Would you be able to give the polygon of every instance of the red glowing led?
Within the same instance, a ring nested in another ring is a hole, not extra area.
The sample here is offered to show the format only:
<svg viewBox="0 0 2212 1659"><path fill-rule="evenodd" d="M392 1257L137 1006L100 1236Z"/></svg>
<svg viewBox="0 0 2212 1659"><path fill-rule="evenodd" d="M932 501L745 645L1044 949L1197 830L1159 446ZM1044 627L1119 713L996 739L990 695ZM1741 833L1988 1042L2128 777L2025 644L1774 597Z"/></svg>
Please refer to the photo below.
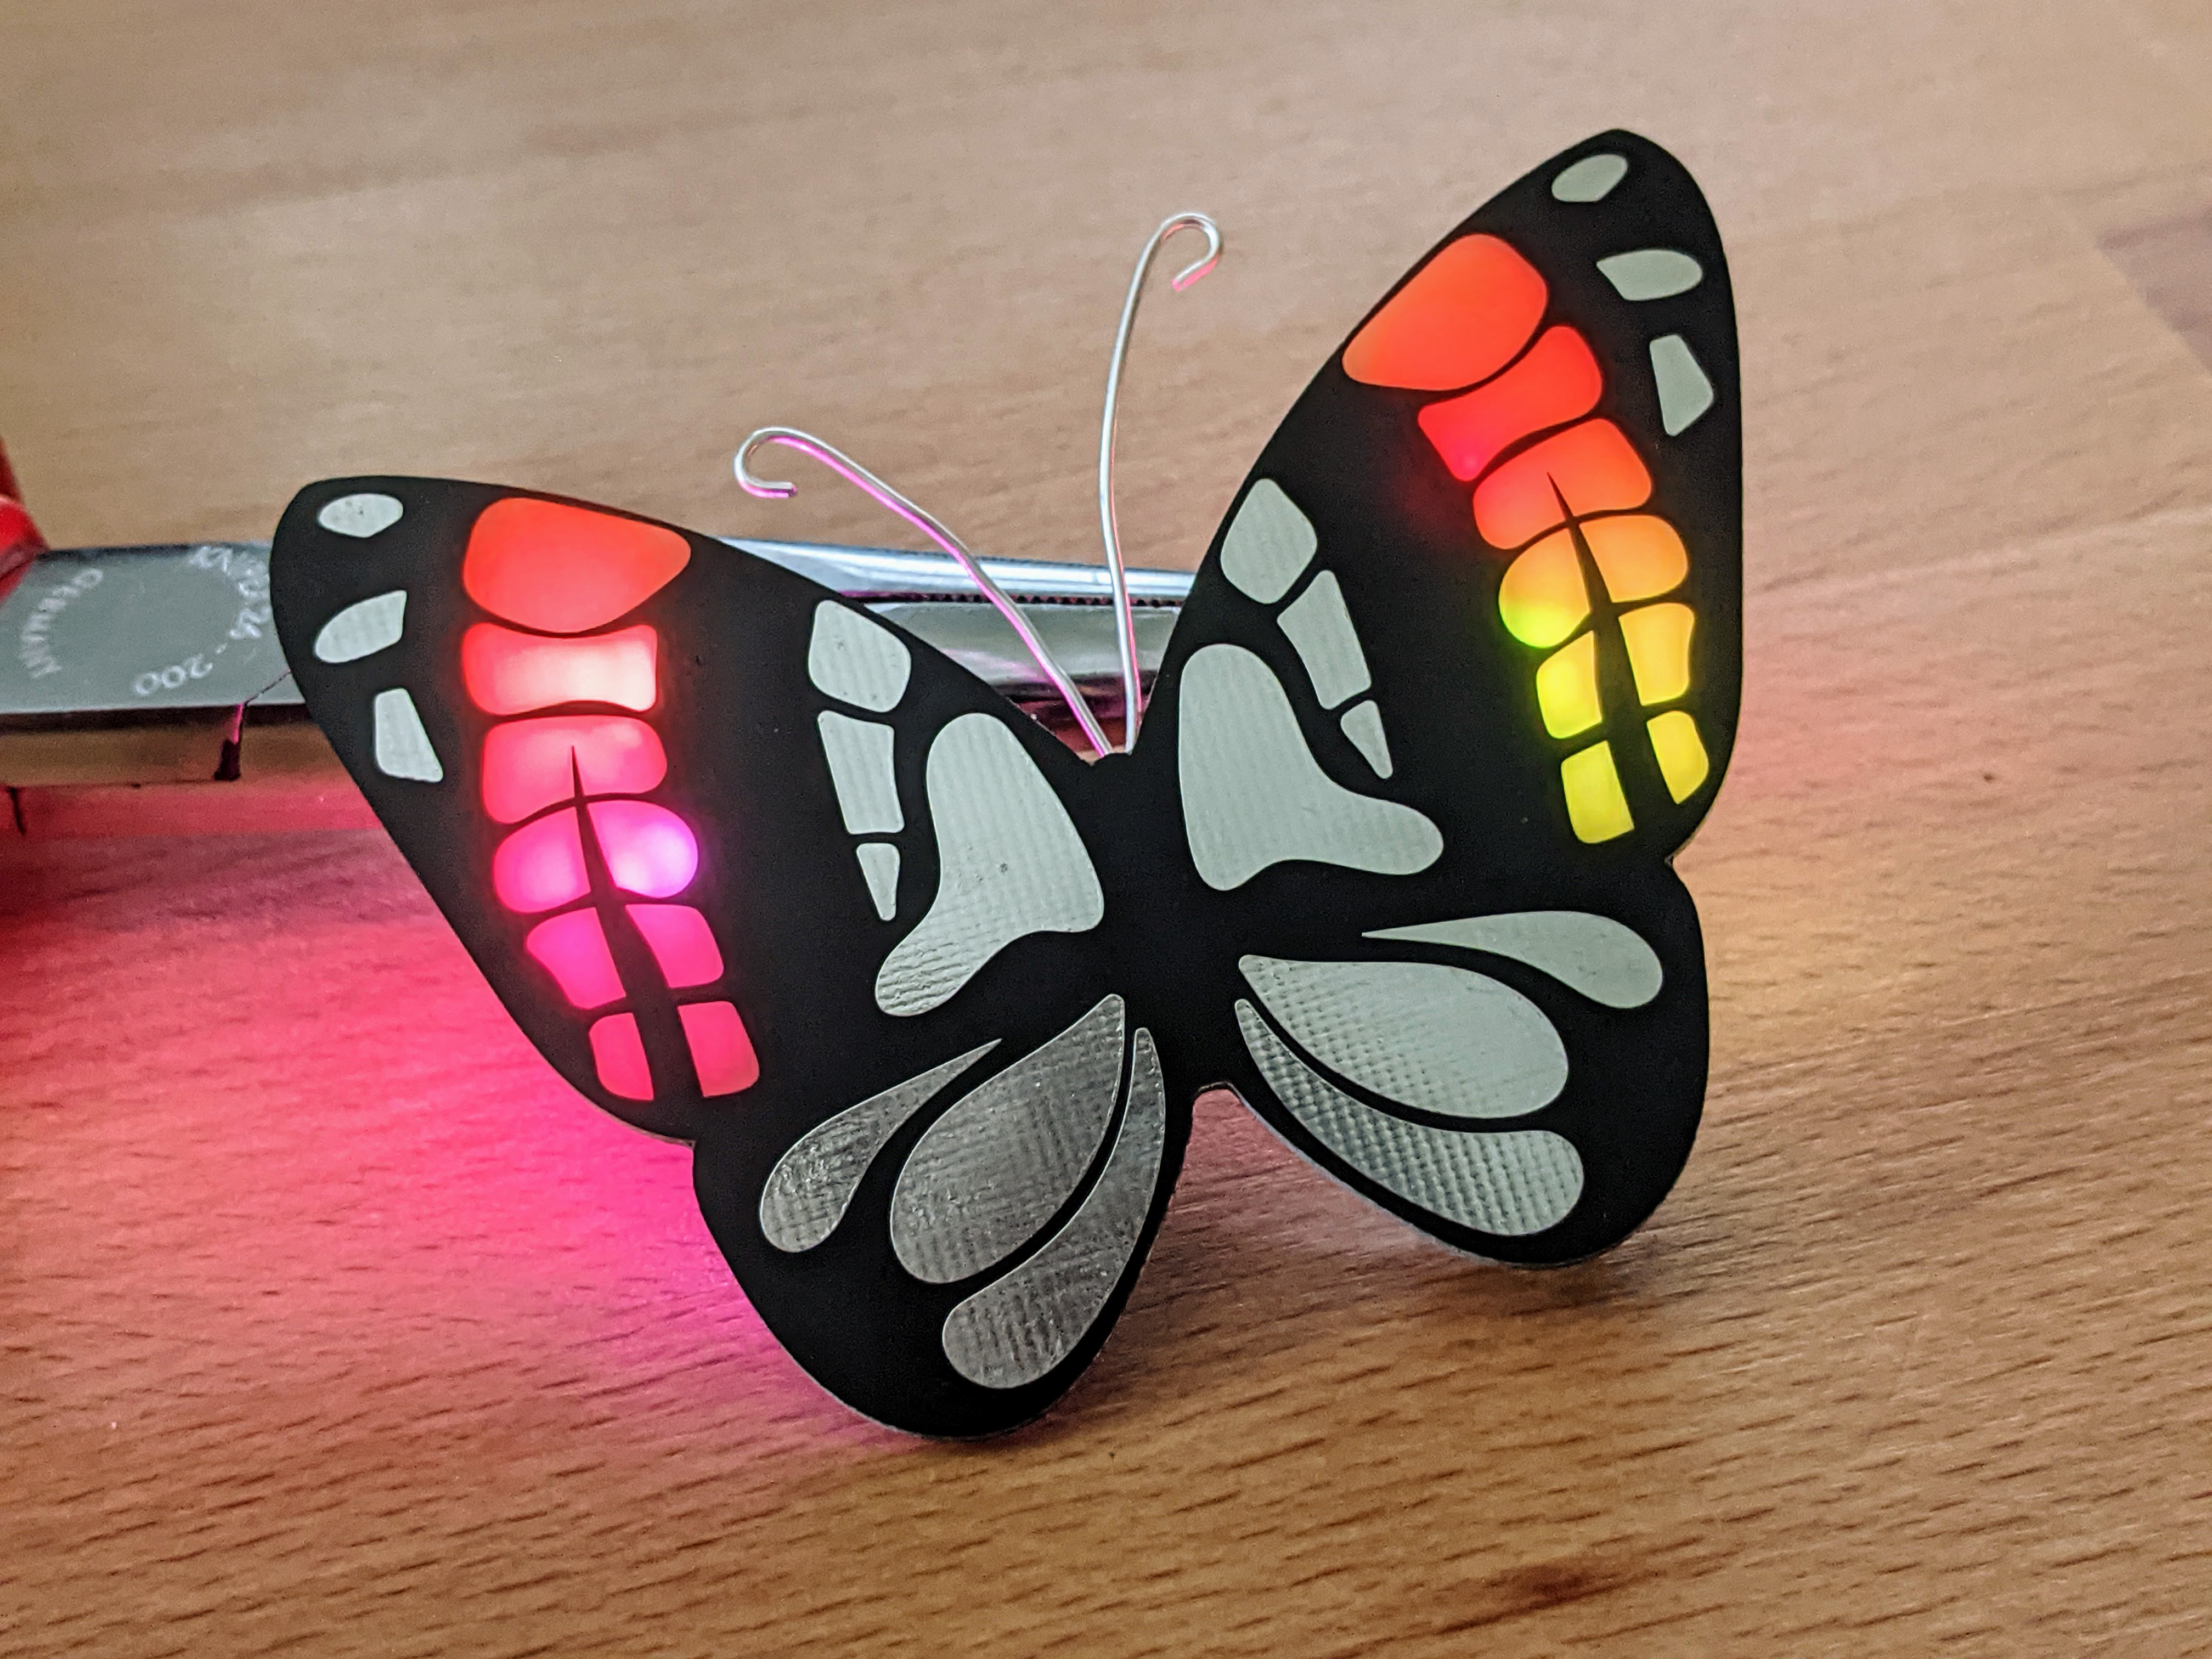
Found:
<svg viewBox="0 0 2212 1659"><path fill-rule="evenodd" d="M1485 380L1510 362L1534 331L1547 303L1547 287L1539 271L1508 244L1492 235L1464 236L1443 249L1364 325L1345 350L1341 362L1346 375L1363 383L1424 391L1451 391Z"/></svg>
<svg viewBox="0 0 2212 1659"><path fill-rule="evenodd" d="M631 1014L623 1013L600 1018L591 1026L588 1036L599 1081L611 1094L628 1099L649 1100L653 1095L650 1069L635 1019Z"/></svg>
<svg viewBox="0 0 2212 1659"><path fill-rule="evenodd" d="M722 956L702 913L686 906L651 904L627 906L629 915L647 943L668 984L678 988L705 984L720 978L724 968Z"/></svg>
<svg viewBox="0 0 2212 1659"><path fill-rule="evenodd" d="M463 564L463 584L472 600L495 616L542 632L575 634L604 625L638 605L684 570L690 554L684 538L671 530L597 511L544 501L511 496L496 502L482 513L472 530Z"/></svg>
<svg viewBox="0 0 2212 1659"><path fill-rule="evenodd" d="M619 1000L625 993L598 915L590 909L567 912L535 927L525 940L526 951L551 973L572 1006L587 1010Z"/></svg>
<svg viewBox="0 0 2212 1659"><path fill-rule="evenodd" d="M678 1012L703 1096L710 1097L743 1091L759 1079L760 1068L747 1032L735 1006L728 1001L682 1005Z"/></svg>
<svg viewBox="0 0 2212 1659"><path fill-rule="evenodd" d="M481 623L470 627L462 640L462 669L467 693L480 708L492 714L524 714L568 703L599 702L641 711L650 708L657 699L656 631L646 624L586 639L552 640L520 634L495 624Z"/></svg>
<svg viewBox="0 0 2212 1659"><path fill-rule="evenodd" d="M587 893L588 885L576 817L573 811L542 817L508 836L494 852L491 872L495 894L508 909L531 915L572 902Z"/></svg>
<svg viewBox="0 0 2212 1659"><path fill-rule="evenodd" d="M1426 405L1419 413L1419 422L1456 478L1468 481L1479 477L1505 448L1522 437L1577 418L1595 407L1603 386L1600 369L1583 337L1571 327L1550 328L1511 368L1465 395Z"/></svg>
<svg viewBox="0 0 2212 1659"><path fill-rule="evenodd" d="M679 892L691 882L698 866L697 842L689 827L668 809L646 801L595 802L588 810L613 883L618 888L646 897L666 897ZM559 816L573 821L573 812Z"/></svg>
<svg viewBox="0 0 2212 1659"><path fill-rule="evenodd" d="M586 795L641 793L656 787L666 775L666 757L658 735L645 722L626 716L583 714L513 720L492 727L484 742L482 788L486 811L498 823L514 823L545 806L572 797L578 775Z"/></svg>
<svg viewBox="0 0 2212 1659"><path fill-rule="evenodd" d="M1541 441L1496 468L1474 491L1473 507L1478 531L1488 544L1501 550L1516 549L1564 522L1560 498L1573 516L1638 507L1650 496L1651 477L1627 439L1611 421L1593 418Z"/></svg>

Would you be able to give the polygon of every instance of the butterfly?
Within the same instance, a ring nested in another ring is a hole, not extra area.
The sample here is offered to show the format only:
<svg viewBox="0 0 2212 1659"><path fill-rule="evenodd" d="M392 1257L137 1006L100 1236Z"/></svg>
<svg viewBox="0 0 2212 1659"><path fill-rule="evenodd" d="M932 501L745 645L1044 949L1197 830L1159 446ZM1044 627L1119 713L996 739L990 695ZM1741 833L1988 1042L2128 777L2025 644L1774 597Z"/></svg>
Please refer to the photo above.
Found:
<svg viewBox="0 0 2212 1659"><path fill-rule="evenodd" d="M808 1374L868 1418L932 1437L987 1435L1036 1417L1066 1390L1105 1342L1163 1218L1201 1091L1226 1086L1312 1164L1446 1245L1504 1263L1564 1264L1614 1245L1654 1211L1685 1164L1702 1110L1709 1039L1701 929L1670 858L1704 817L1729 761L1741 691L1741 437L1733 301L1717 227L1691 175L1651 142L1613 131L1542 165L1454 228L1362 321L1297 401L1237 493L1176 623L1135 744L1088 763L985 684L903 629L789 570L713 539L604 507L475 483L358 477L311 485L286 510L271 554L276 626L311 711L519 1025L575 1089L637 1128L690 1143L702 1212L757 1312Z"/></svg>

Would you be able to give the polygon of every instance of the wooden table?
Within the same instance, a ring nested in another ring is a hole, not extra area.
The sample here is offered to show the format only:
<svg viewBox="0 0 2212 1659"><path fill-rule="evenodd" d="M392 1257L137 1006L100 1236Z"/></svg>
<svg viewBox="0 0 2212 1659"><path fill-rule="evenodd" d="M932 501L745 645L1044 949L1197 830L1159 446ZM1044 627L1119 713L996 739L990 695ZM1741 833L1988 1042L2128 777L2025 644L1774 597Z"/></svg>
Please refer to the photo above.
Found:
<svg viewBox="0 0 2212 1659"><path fill-rule="evenodd" d="M1495 188L1587 131L1628 124L1675 148L1703 177L1733 250L1747 401L1748 696L1733 778L1684 865L1710 936L1717 1060L1703 1142L1653 1224L1606 1260L1546 1276L1468 1265L1309 1173L1227 1100L1203 1103L1182 1188L1123 1326L1089 1379L1038 1428L979 1447L913 1443L864 1425L804 1380L750 1314L694 1211L684 1154L603 1121L528 1051L387 842L370 832L17 845L0 873L0 1652L118 1655L868 1652L2168 1655L2212 1650L2212 22L2189 0L2045 3L1195 5L155 4L11 6L0 129L0 430L58 543L264 534L298 483L337 471L425 471L559 489L731 532L872 540L888 523L826 483L781 507L740 496L726 455L755 423L805 424L848 445L994 551L1089 558L1096 401L1128 258L1167 210L1205 207L1231 237L1218 276L1146 312L1125 412L1124 532L1140 562L1189 562L1286 401L1409 257Z"/></svg>

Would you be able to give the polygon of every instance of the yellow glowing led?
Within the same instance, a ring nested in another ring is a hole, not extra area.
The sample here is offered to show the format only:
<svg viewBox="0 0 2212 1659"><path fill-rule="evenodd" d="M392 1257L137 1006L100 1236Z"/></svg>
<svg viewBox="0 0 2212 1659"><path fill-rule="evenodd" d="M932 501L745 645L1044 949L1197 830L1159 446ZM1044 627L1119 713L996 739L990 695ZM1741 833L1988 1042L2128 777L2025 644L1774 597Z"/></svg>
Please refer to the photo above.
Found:
<svg viewBox="0 0 2212 1659"><path fill-rule="evenodd" d="M1694 616L1687 605L1662 603L1620 614L1619 623L1630 659L1640 702L1649 707L1684 696L1690 684L1689 650Z"/></svg>
<svg viewBox="0 0 2212 1659"><path fill-rule="evenodd" d="M1686 799L1706 780L1711 765L1693 717L1680 709L1662 714L1647 722L1652 747L1670 794L1677 804Z"/></svg>
<svg viewBox="0 0 2212 1659"><path fill-rule="evenodd" d="M1547 732L1554 738L1568 738L1597 725L1603 716L1596 678L1595 637L1587 633L1547 659L1536 671L1535 682L1542 716Z"/></svg>
<svg viewBox="0 0 2212 1659"><path fill-rule="evenodd" d="M1510 632L1525 645L1547 649L1570 636L1588 613L1589 601L1570 533L1563 530L1544 538L1512 562L1503 580L1498 599L1501 615Z"/></svg>
<svg viewBox="0 0 2212 1659"><path fill-rule="evenodd" d="M1571 826L1579 840L1590 843L1602 842L1629 832L1634 825L1607 742L1601 741L1566 758L1561 764L1561 776Z"/></svg>
<svg viewBox="0 0 2212 1659"><path fill-rule="evenodd" d="M1588 520L1581 527L1609 593L1617 603L1628 603L1658 596L1677 586L1687 575L1687 553L1678 533L1667 521L1650 514L1631 514Z"/></svg>

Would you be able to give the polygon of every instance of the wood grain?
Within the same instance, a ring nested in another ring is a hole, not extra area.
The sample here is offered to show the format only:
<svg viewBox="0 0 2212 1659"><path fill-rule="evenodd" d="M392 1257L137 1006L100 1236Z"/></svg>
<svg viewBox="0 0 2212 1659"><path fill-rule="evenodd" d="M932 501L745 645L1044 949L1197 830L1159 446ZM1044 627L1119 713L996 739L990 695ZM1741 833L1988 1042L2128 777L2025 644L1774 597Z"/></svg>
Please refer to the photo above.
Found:
<svg viewBox="0 0 2212 1659"><path fill-rule="evenodd" d="M885 525L827 486L776 507L735 493L726 453L750 425L790 421L839 439L997 552L1088 557L1095 400L1128 257L1165 211L1204 206L1231 236L1218 276L1148 311L1124 411L1124 536L1140 561L1188 563L1288 398L1407 258L1498 185L1586 131L1628 124L1677 149L1707 184L1736 264L1748 406L1748 696L1731 781L1683 866L1706 919L1717 1005L1709 1125L1681 1186L1647 1229L1604 1261L1539 1276L1463 1264L1310 1174L1225 1099L1204 1102L1183 1186L1124 1325L1089 1378L1042 1425L985 1447L918 1445L860 1424L805 1382L751 1316L695 1213L684 1154L602 1121L534 1059L386 841L372 831L15 846L0 882L0 1650L9 1655L715 1653L2174 1655L2212 1651L2212 27L2187 0L1773 8L1743 3L738 5L135 3L9 7L0 137L0 416L26 489L56 543L264 534L298 483L330 472L421 470L568 491L728 531L873 540Z"/></svg>

